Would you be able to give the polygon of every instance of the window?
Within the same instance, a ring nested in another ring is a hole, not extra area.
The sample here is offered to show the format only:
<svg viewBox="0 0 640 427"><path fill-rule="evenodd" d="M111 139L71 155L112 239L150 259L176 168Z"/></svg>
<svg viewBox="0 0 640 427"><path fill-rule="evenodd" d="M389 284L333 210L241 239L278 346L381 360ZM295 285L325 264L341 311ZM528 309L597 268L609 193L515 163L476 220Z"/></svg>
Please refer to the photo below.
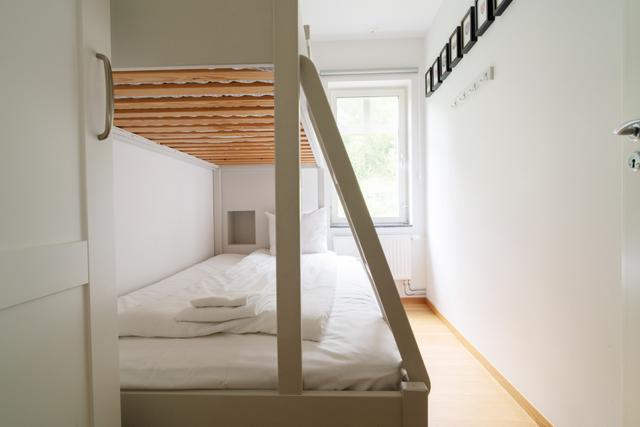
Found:
<svg viewBox="0 0 640 427"><path fill-rule="evenodd" d="M370 213L376 225L409 225L408 169L407 114L407 87L384 87L378 81L376 86L364 87L361 82L351 87L339 86L330 90L332 105L336 120ZM347 226L347 220L337 194L333 191L331 212L332 226Z"/></svg>

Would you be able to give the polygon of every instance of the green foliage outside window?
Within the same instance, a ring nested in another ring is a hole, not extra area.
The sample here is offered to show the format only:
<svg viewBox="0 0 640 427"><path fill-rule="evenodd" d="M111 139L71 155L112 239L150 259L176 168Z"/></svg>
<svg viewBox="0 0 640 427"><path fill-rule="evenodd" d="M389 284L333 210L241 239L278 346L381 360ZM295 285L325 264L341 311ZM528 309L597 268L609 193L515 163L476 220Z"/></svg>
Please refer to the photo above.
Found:
<svg viewBox="0 0 640 427"><path fill-rule="evenodd" d="M359 96L357 97L341 97L337 99L337 120L350 159L370 212L373 217L401 217L400 197L399 144L399 98L395 96L381 96L371 97ZM344 211L339 206L338 215L344 217Z"/></svg>

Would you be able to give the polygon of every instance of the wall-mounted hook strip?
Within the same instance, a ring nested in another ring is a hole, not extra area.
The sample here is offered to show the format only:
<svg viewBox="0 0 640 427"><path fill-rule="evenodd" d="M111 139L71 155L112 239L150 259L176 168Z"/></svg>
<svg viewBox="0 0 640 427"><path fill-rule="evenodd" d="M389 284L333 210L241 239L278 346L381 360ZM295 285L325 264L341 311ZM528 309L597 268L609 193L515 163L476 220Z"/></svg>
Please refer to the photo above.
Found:
<svg viewBox="0 0 640 427"><path fill-rule="evenodd" d="M451 108L456 108L460 104L465 101L476 92L478 91L481 86L492 80L494 80L495 76L494 68L495 67L491 66L482 73L463 91L459 94L451 104Z"/></svg>

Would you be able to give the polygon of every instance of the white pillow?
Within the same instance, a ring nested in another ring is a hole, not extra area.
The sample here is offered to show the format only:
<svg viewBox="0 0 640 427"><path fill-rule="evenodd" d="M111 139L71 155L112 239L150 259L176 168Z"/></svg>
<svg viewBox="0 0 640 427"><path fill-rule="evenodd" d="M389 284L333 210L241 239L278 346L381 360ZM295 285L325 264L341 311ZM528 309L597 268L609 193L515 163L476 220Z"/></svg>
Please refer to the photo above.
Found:
<svg viewBox="0 0 640 427"><path fill-rule="evenodd" d="M301 244L301 253L305 254L314 253L322 253L328 251L328 229L327 212L324 207L312 212L303 214L301 220L300 234Z"/></svg>
<svg viewBox="0 0 640 427"><path fill-rule="evenodd" d="M328 252L328 248L327 244L328 238L328 225L326 208L321 208L309 213L304 213L301 218L300 235L301 253L304 254ZM273 213L265 212L268 220L269 239L270 251L271 255L276 255L276 240L275 229L276 217Z"/></svg>
<svg viewBox="0 0 640 427"><path fill-rule="evenodd" d="M275 229L276 229L275 219L275 215L269 212L265 212L268 222L269 245L270 254L275 257L276 253L276 244L275 246L276 239L275 235L276 235Z"/></svg>

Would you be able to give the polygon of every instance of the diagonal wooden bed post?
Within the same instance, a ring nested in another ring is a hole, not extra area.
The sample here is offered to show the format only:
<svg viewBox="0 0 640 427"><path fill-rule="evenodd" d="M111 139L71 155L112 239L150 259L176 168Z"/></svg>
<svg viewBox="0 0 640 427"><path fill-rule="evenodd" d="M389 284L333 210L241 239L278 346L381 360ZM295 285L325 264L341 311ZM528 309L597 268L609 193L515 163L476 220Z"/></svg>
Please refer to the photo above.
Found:
<svg viewBox="0 0 640 427"><path fill-rule="evenodd" d="M318 73L312 61L304 56L300 56L300 80L309 105L310 117L328 168L341 201L369 275L376 292L400 353L410 381L423 383L430 389L430 380L394 281L355 174L350 162Z"/></svg>
<svg viewBox="0 0 640 427"><path fill-rule="evenodd" d="M274 26L274 52L275 126L276 188L276 239L277 327L278 389L280 394L299 395L303 392L302 372L300 264L300 169L299 68L298 45L298 0L277 0L273 2Z"/></svg>

